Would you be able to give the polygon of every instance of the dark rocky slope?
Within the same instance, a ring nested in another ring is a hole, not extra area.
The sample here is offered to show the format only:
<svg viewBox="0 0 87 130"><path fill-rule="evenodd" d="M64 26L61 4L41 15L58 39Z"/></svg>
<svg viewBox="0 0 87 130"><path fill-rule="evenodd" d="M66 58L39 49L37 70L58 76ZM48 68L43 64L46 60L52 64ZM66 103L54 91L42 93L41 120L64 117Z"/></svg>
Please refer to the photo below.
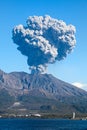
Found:
<svg viewBox="0 0 87 130"><path fill-rule="evenodd" d="M50 112L57 113L62 113L62 114L66 113L70 113L74 111L78 112L79 113L87 113L87 92L83 90L65 82L58 79L49 74L40 74L34 75L28 74L24 72L13 72L8 74L0 70L0 110L6 110L4 109L11 110L21 110L36 111L50 113Z"/></svg>

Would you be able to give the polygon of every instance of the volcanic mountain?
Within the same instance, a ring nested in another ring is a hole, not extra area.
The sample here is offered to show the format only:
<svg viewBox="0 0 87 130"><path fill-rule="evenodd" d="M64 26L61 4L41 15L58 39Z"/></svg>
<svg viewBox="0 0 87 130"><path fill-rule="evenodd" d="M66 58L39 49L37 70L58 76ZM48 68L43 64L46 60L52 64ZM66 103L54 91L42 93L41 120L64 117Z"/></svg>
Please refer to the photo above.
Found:
<svg viewBox="0 0 87 130"><path fill-rule="evenodd" d="M24 72L18 72L6 73L1 70L0 71L0 111L23 111L34 112L36 111L42 113L50 113L65 114L65 113L69 114L73 112L74 111L78 113L87 113L87 92L70 84L60 80L56 78L50 74L28 74Z"/></svg>

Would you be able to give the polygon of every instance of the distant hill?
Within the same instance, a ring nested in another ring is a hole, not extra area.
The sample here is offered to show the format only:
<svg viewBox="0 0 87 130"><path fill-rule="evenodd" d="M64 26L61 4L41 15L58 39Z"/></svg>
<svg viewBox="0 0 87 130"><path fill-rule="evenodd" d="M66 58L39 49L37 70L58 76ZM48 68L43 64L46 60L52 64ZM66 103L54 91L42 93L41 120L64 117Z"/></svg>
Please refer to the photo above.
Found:
<svg viewBox="0 0 87 130"><path fill-rule="evenodd" d="M17 111L31 112L50 113L61 114L61 115L66 113L69 114L73 112L74 111L81 114L87 113L87 92L70 84L60 80L56 78L50 74L28 74L24 72L13 72L8 74L0 70L0 111L2 112L3 110L8 112L12 111L19 112Z"/></svg>

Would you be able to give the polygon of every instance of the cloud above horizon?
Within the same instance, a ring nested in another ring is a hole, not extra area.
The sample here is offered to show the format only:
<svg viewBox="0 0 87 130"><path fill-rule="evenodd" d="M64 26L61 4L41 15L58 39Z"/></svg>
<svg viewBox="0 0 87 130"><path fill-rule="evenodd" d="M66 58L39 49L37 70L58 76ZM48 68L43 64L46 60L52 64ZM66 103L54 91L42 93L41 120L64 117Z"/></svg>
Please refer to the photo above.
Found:
<svg viewBox="0 0 87 130"><path fill-rule="evenodd" d="M17 26L14 27L12 33L12 38L14 42L14 43L18 45L18 48L17 48L23 55L27 56L28 60L27 61L28 64L32 74L35 73L46 73L46 71L48 64L52 64L56 62L57 61L64 60L62 59L66 58L67 54L71 53L76 43L75 34L76 30L74 26L70 24L71 25L66 25L66 23L61 20L58 20L51 17L47 15L43 16L29 16L26 22L27 24L28 25L24 26L21 24Z"/></svg>
<svg viewBox="0 0 87 130"><path fill-rule="evenodd" d="M71 84L75 86L77 87L80 88L87 90L87 84L84 84L79 82L75 82Z"/></svg>

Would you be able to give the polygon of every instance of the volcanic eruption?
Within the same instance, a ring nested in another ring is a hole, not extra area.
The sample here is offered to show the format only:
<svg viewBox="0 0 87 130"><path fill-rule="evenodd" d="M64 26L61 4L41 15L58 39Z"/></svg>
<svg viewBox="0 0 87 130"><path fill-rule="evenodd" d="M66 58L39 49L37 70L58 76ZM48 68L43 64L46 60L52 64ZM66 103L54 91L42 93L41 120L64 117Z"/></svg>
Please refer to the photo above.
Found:
<svg viewBox="0 0 87 130"><path fill-rule="evenodd" d="M48 64L52 64L56 62L57 61L63 60L67 55L67 54L71 53L76 43L75 34L76 30L74 26L70 24L71 25L66 25L66 23L61 20L58 20L51 17L47 15L43 16L29 16L26 22L26 24L28 25L24 26L21 24L17 26L14 27L12 31L12 38L14 42L14 43L18 45L17 49L24 55L28 57L27 62L31 71L32 74L36 73L40 73L42 74L46 73L47 68Z"/></svg>

